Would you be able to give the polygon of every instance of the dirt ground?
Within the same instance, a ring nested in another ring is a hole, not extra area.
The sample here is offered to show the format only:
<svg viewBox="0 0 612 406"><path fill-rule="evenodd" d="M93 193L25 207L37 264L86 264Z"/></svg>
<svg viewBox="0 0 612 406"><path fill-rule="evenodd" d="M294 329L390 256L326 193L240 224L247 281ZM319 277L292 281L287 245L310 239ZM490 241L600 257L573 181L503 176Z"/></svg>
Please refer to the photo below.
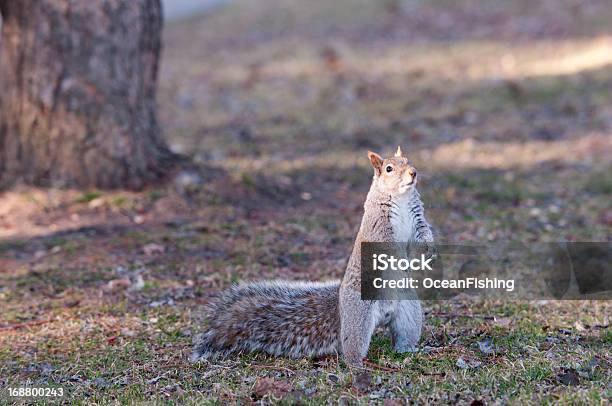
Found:
<svg viewBox="0 0 612 406"><path fill-rule="evenodd" d="M426 325L418 354L396 355L384 335L377 336L370 350L371 379L358 379L336 358L297 361L258 355L237 356L221 362L192 365L187 360L192 340L203 320L202 307L215 292L236 281L279 278L325 280L341 277L358 226L371 176L366 155L367 149L389 154L400 144L420 172L419 187L439 242L490 242L611 241L612 222L612 32L612 9L608 1L486 1L406 0L266 1L235 1L208 14L167 24L158 96L160 120L168 143L195 163L194 169L171 175L167 183L138 192L123 191L38 189L24 186L0 193L0 388L23 385L64 387L64 401L79 404L133 403L141 401L193 403L343 403L399 405L407 403L498 404L608 404L612 396L610 301L440 302L426 304ZM0 391L0 403L11 401Z"/></svg>

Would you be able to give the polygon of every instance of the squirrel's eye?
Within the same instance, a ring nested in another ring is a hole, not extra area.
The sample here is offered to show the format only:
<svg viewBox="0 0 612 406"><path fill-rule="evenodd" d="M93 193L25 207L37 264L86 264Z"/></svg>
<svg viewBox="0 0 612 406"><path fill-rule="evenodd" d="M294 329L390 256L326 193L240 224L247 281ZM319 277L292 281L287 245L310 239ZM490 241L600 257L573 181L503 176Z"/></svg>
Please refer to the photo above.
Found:
<svg viewBox="0 0 612 406"><path fill-rule="evenodd" d="M387 165L386 168L386 172L389 173L393 171L393 166L391 165Z"/></svg>

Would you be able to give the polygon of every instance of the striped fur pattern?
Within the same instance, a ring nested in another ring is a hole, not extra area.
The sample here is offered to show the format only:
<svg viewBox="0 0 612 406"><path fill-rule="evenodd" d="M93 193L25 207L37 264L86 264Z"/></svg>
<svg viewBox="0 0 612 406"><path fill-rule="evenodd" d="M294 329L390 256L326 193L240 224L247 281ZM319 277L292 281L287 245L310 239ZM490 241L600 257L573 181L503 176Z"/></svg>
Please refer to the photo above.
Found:
<svg viewBox="0 0 612 406"><path fill-rule="evenodd" d="M390 216L392 227L394 231L394 237L395 241L408 242L408 241L429 242L433 242L433 236L431 227L425 216L423 204L421 200L419 192L415 188L408 194L392 199L393 206L390 212Z"/></svg>
<svg viewBox="0 0 612 406"><path fill-rule="evenodd" d="M259 351L278 356L287 356L292 358L321 356L338 353L339 316L338 311L338 297L339 281L325 282L303 282L273 281L236 285L222 293L218 299L209 306L208 330L198 337L191 359L195 361L201 358L212 358L229 355L234 352L250 352Z"/></svg>

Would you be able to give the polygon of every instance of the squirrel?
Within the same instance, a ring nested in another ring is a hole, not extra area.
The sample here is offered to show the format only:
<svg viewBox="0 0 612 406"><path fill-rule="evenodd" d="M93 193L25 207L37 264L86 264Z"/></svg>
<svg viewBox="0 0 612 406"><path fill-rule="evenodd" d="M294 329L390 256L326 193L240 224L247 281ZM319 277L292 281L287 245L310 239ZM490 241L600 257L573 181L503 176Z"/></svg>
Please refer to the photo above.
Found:
<svg viewBox="0 0 612 406"><path fill-rule="evenodd" d="M322 356L341 353L346 364L353 367L361 367L368 350L371 338L377 326L386 326L390 330L394 348L398 352L413 352L420 337L423 317L420 300L361 300L361 242L422 242L429 248L434 241L431 227L425 217L423 204L416 188L417 173L399 147L394 156L384 159L376 153L368 151L368 158L374 170L373 180L364 205L364 214L342 281L313 282L270 281L238 284L221 293L208 307L208 328L196 338L190 361L213 358L239 352L263 352L273 355L293 358Z"/></svg>

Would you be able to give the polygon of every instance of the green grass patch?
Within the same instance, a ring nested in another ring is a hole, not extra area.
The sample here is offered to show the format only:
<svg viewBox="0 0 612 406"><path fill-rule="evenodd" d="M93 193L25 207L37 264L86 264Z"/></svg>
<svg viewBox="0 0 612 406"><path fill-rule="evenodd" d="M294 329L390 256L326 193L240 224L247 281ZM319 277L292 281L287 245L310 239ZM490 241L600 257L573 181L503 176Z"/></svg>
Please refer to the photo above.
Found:
<svg viewBox="0 0 612 406"><path fill-rule="evenodd" d="M101 192L97 191L89 191L84 193L75 200L76 203L88 203L104 195Z"/></svg>

